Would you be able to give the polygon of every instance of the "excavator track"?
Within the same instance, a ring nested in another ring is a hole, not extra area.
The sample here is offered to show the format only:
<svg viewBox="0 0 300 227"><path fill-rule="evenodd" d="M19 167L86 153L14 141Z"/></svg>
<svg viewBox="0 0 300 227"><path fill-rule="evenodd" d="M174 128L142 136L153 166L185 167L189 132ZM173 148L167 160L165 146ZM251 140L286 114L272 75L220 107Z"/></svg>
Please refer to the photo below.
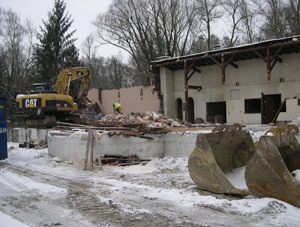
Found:
<svg viewBox="0 0 300 227"><path fill-rule="evenodd" d="M41 115L43 116L36 115L32 115L25 118L25 122L24 122L26 127L39 128L50 128L56 125L56 120L55 116L51 115Z"/></svg>

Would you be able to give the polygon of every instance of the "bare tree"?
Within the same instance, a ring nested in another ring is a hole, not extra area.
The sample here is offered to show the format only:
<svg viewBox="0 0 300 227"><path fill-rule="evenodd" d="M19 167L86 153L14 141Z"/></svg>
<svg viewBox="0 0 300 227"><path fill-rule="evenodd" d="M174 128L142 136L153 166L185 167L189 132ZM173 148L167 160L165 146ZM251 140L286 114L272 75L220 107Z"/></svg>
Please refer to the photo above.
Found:
<svg viewBox="0 0 300 227"><path fill-rule="evenodd" d="M221 18L223 14L221 10L222 0L195 0L195 7L197 10L199 24L203 24L204 28L200 27L199 26L200 31L200 35L202 32L202 36L206 38L207 46L208 50L211 50L216 43L213 43L212 36L212 31L211 27L213 22L217 19Z"/></svg>
<svg viewBox="0 0 300 227"><path fill-rule="evenodd" d="M92 71L91 84L91 88L101 88L103 87L103 83L101 83L101 75L104 75L105 70L104 69L104 58L102 57L97 56L97 52L99 45L98 46L93 35L89 35L84 42L81 49L83 54L81 60L84 64L85 65L90 67Z"/></svg>
<svg viewBox="0 0 300 227"><path fill-rule="evenodd" d="M256 41L257 41L258 37L257 36L257 32L259 28L259 15L256 8L253 5L251 1L241 0L240 3L240 8L239 8L241 16L241 22L239 26L238 27L238 31L241 36L242 43L252 43Z"/></svg>
<svg viewBox="0 0 300 227"><path fill-rule="evenodd" d="M92 69L91 88L110 89L118 89L122 87L128 87L133 84L134 72L132 68L129 65L122 62L123 57L122 55L114 56L110 58L105 58L97 55L97 50L99 46L94 39L93 35L89 35L86 39L82 47L83 55L81 61Z"/></svg>
<svg viewBox="0 0 300 227"><path fill-rule="evenodd" d="M262 33L264 39L280 38L284 37L289 33L285 24L284 13L284 1L282 0L267 0L263 1L257 0L253 0L253 1L258 8L259 9L259 13L264 17L264 22L262 26L261 27L261 35Z"/></svg>
<svg viewBox="0 0 300 227"><path fill-rule="evenodd" d="M132 80L134 76L132 73L133 73L132 69L126 64L122 62L121 58L116 56L107 59L106 62L107 73L105 78L106 84L106 88L109 89L119 89L123 87L127 87L132 86Z"/></svg>
<svg viewBox="0 0 300 227"><path fill-rule="evenodd" d="M95 39L93 35L89 35L85 40L82 46L82 52L85 58L90 62L97 54L97 52L99 45L96 44Z"/></svg>
<svg viewBox="0 0 300 227"><path fill-rule="evenodd" d="M299 35L300 33L300 0L289 0L286 5L285 8L285 15L286 23L289 35L293 36L294 35Z"/></svg>
<svg viewBox="0 0 300 227"><path fill-rule="evenodd" d="M15 95L28 88L34 77L34 64L32 60L32 49L33 45L32 40L34 31L29 21L24 25L21 22L16 13L11 10L7 10L0 8L0 81L1 79L0 89L1 93L5 93L8 98L7 114L9 116L15 113Z"/></svg>
<svg viewBox="0 0 300 227"><path fill-rule="evenodd" d="M99 15L94 24L97 28L97 33L102 42L108 43L118 47L128 52L134 61L140 73L144 79L139 81L143 84L149 84L149 79L152 74L147 74L149 63L153 60L162 55L175 56L188 53L191 49L191 42L189 42L189 36L192 31L192 27L194 22L195 12L193 8L189 7L188 0L181 1L179 0L155 0L151 1L141 0L131 0L125 1L119 0L115 0L109 9L107 13Z"/></svg>
<svg viewBox="0 0 300 227"><path fill-rule="evenodd" d="M223 4L224 10L225 10L227 15L231 18L231 34L227 43L226 44L227 47L231 47L234 46L237 41L238 38L237 33L238 29L238 25L241 23L244 18L244 14L241 13L242 1L243 0L224 0Z"/></svg>
<svg viewBox="0 0 300 227"><path fill-rule="evenodd" d="M16 13L10 10L6 10L0 9L0 24L1 22L0 31L0 42L2 45L2 65L1 71L3 72L2 77L2 86L6 86L6 89L10 91L14 94L19 91L27 87L28 85L27 81L32 81L28 78L32 76L33 61L32 63L32 51L33 43L32 43L34 31L30 22L28 20L26 25L22 25L19 18Z"/></svg>
<svg viewBox="0 0 300 227"><path fill-rule="evenodd" d="M190 52L191 49L190 36L195 25L194 25L196 14L195 8L193 9L192 5L188 4L188 1L184 1L176 0L177 1L167 0L168 1L156 0L151 6L151 11L153 20L153 25L155 25L155 30L153 30L153 34L156 38L156 42L158 47L158 54L161 55L173 56L182 55Z"/></svg>

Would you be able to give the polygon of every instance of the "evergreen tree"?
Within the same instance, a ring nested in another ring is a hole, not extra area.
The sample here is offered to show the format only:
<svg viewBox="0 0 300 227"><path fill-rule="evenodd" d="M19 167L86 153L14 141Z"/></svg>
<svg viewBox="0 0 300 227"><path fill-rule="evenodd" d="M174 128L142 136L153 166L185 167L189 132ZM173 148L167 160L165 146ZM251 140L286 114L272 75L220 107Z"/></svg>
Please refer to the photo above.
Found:
<svg viewBox="0 0 300 227"><path fill-rule="evenodd" d="M35 56L37 67L37 69L41 82L53 83L56 77L60 70L64 68L69 67L79 66L79 52L74 43L75 43L76 39L72 38L76 30L74 30L68 33L68 31L71 26L73 22L70 15L66 12L66 5L63 0L55 0L54 7L51 12L48 12L48 21L43 21L43 26L44 27L40 26L40 32L37 37L40 43L36 45L35 52Z"/></svg>

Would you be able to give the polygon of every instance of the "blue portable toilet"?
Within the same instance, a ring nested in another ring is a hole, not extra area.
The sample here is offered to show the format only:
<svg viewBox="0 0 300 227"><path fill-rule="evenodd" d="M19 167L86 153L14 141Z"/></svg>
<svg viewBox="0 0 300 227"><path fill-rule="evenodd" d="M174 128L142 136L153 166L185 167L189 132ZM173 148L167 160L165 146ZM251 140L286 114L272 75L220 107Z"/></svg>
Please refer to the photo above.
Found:
<svg viewBox="0 0 300 227"><path fill-rule="evenodd" d="M7 129L5 106L6 99L5 96L1 95L0 96L0 160L6 159L8 157L7 154Z"/></svg>

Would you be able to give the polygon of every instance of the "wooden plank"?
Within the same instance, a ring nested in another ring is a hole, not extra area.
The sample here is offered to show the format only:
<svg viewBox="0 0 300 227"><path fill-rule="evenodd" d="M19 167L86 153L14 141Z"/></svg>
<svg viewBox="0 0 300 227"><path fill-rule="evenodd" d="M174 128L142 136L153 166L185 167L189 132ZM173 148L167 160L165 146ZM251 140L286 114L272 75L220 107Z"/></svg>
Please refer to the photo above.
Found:
<svg viewBox="0 0 300 227"><path fill-rule="evenodd" d="M164 133L171 132L179 132L194 131L199 131L204 130L202 131L211 130L215 127L167 127L169 128L164 128L159 131L162 132L166 132Z"/></svg>
<svg viewBox="0 0 300 227"><path fill-rule="evenodd" d="M153 140L153 137L145 135L144 136L141 132L135 131L112 131L108 133L108 136L118 135L122 135L129 136L137 137L145 139L149 139Z"/></svg>
<svg viewBox="0 0 300 227"><path fill-rule="evenodd" d="M56 128L62 127L63 128L67 128L65 127L72 128L79 128L90 129L105 130L109 131L110 130L132 130L130 129L135 127L134 126L138 125L136 124L132 125L132 127L125 127L121 124L120 123L116 124L114 123L110 124L106 124L99 123L95 122L97 121L90 123L86 125L76 124L64 122L57 122L57 124ZM127 125L129 125L128 123ZM117 125L119 126L116 126Z"/></svg>

